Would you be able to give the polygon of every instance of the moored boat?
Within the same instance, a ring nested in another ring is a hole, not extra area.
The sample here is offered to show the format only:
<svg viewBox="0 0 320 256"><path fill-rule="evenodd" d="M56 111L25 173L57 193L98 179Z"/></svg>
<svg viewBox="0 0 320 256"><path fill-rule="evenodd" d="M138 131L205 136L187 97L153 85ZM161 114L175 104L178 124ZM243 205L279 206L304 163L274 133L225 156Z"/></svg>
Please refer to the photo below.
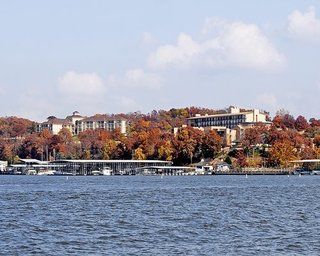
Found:
<svg viewBox="0 0 320 256"><path fill-rule="evenodd" d="M107 176L113 175L112 174L112 169L108 167L104 167L102 170L102 175Z"/></svg>
<svg viewBox="0 0 320 256"><path fill-rule="evenodd" d="M308 169L297 169L292 173L295 175L311 175L312 173L312 171Z"/></svg>
<svg viewBox="0 0 320 256"><path fill-rule="evenodd" d="M102 175L102 172L98 170L95 170L91 172L92 175L97 176Z"/></svg>
<svg viewBox="0 0 320 256"><path fill-rule="evenodd" d="M320 175L320 170L312 170L311 174L314 175Z"/></svg>

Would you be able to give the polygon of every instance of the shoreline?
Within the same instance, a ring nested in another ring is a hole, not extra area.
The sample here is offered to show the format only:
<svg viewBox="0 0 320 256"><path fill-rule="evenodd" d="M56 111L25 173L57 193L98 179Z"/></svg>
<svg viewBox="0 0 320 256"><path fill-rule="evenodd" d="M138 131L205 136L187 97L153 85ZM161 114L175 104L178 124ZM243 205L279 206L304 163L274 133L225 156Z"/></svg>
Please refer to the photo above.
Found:
<svg viewBox="0 0 320 256"><path fill-rule="evenodd" d="M4 173L0 173L0 176L45 176L66 177L84 177L88 176L90 177L107 176L118 176L116 177L125 176L161 176L159 177L168 176L286 176L284 175L291 176L298 176L298 175L291 172L279 172L275 173L269 172L240 172L242 173L236 172L228 172L230 173L222 172L218 173L210 174L190 174L174 175L148 174L128 175L78 175L80 174L74 175L36 175L38 174L32 175L22 174ZM307 175L308 176L314 176L312 175L318 176L314 174L309 173L311 174L303 174L303 176Z"/></svg>

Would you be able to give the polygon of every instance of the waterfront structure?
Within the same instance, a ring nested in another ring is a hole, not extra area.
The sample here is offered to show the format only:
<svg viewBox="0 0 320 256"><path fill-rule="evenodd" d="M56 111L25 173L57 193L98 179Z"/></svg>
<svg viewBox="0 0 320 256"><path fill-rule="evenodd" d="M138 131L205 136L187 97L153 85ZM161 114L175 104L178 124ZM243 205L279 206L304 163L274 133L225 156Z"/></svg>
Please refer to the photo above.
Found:
<svg viewBox="0 0 320 256"><path fill-rule="evenodd" d="M56 170L60 168L62 166L52 164L48 161L42 161L35 159L19 159L19 162L11 165L10 166L9 168L13 174L35 174L50 170Z"/></svg>
<svg viewBox="0 0 320 256"><path fill-rule="evenodd" d="M240 140L245 130L246 129L252 127L258 123L267 124L272 123L268 121L268 113L257 109L247 110L242 110L239 108L231 106L225 113L221 113L210 115L197 115L193 117L188 118L188 125L195 128L202 130L210 129L215 131L224 139L224 143L226 146L230 146L238 140Z"/></svg>
<svg viewBox="0 0 320 256"><path fill-rule="evenodd" d="M72 115L68 116L64 119L57 118L53 116L49 117L46 122L36 124L36 131L39 132L44 131L42 130L47 129L54 134L58 134L61 129L66 128L74 135L76 135L83 131L90 129L94 130L97 129L103 129L108 131L112 131L116 129L119 129L121 133L126 134L126 128L127 124L125 119L121 118L110 117L106 115L97 115L90 117L85 117L80 115L76 110Z"/></svg>
<svg viewBox="0 0 320 256"><path fill-rule="evenodd" d="M193 175L196 173L194 167L186 166L149 166L147 167L139 168L136 170L136 174L143 175Z"/></svg>
<svg viewBox="0 0 320 256"><path fill-rule="evenodd" d="M168 167L172 165L172 161L152 160L78 160L80 159L72 160L58 160L46 162L47 161L41 161L34 159L20 159L20 163L11 165L15 173L28 174L31 170L35 170L35 173L39 173L48 170L57 172L62 174L83 175L92 175L97 171L101 172L107 168L111 170L112 174L119 175L134 175L143 170L153 167L160 168L164 167Z"/></svg>
<svg viewBox="0 0 320 256"><path fill-rule="evenodd" d="M132 175L136 174L137 170L144 168L155 166L169 166L173 163L169 161L155 160L58 160L50 162L64 167L58 169L61 171L71 173L75 175L91 175L93 171L102 170L105 168L110 168L114 174Z"/></svg>

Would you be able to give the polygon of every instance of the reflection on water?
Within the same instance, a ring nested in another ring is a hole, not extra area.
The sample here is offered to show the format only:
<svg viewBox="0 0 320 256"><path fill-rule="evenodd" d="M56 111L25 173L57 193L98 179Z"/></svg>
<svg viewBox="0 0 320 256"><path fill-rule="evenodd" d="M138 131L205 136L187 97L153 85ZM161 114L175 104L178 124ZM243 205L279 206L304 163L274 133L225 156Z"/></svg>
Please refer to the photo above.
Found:
<svg viewBox="0 0 320 256"><path fill-rule="evenodd" d="M318 255L320 251L320 226L319 222L320 202L318 198L320 191L320 177L250 176L246 180L245 176L166 176L162 178L158 176L104 177L71 177L11 176L0 176L0 246L2 255L26 255L30 254L49 255L203 255L286 255L291 254Z"/></svg>

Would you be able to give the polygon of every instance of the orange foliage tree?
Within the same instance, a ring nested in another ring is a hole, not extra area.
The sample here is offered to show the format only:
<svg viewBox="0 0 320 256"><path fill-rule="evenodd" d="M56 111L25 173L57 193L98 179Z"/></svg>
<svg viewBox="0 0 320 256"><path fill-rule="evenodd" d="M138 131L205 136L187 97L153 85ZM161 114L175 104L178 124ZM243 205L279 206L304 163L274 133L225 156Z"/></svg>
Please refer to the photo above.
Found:
<svg viewBox="0 0 320 256"><path fill-rule="evenodd" d="M290 166L290 161L296 160L298 157L297 151L292 144L293 143L287 140L276 142L275 142L270 149L269 154L270 152L269 161L273 164L271 165L276 165L282 167L286 167Z"/></svg>

